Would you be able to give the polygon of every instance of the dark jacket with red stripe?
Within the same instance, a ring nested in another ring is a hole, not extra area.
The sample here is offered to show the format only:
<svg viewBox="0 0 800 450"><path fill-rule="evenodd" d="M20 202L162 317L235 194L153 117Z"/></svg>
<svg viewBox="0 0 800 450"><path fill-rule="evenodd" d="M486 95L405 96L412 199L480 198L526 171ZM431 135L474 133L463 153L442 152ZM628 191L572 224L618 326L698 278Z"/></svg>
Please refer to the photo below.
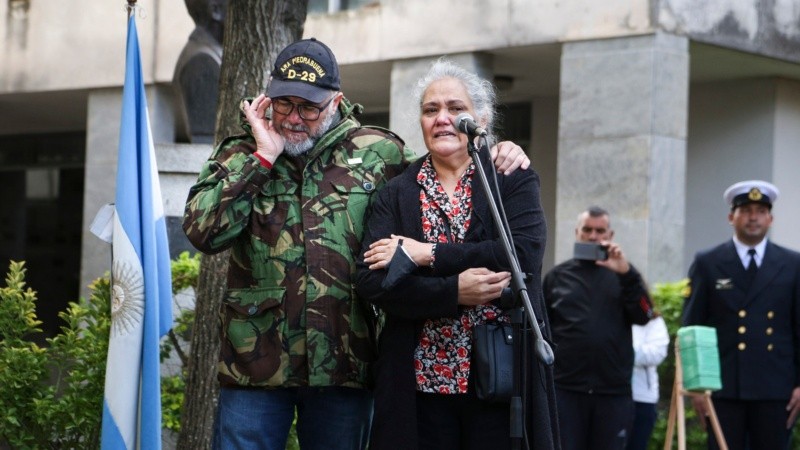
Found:
<svg viewBox="0 0 800 450"><path fill-rule="evenodd" d="M634 358L631 324L646 324L652 316L652 303L645 284L639 272L631 265L628 273L620 275L591 261L571 259L553 268L545 277L543 290L555 348L555 384L559 389L585 393L631 395L631 381Z"/></svg>

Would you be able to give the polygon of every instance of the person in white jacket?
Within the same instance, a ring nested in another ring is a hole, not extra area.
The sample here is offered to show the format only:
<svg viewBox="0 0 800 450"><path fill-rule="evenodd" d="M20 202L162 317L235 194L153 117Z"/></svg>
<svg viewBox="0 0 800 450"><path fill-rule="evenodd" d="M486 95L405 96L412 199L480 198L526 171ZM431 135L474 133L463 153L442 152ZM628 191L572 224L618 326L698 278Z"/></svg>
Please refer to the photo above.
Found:
<svg viewBox="0 0 800 450"><path fill-rule="evenodd" d="M634 366L632 378L632 393L635 404L635 410L633 430L625 450L646 450L657 416L657 405L659 398L659 383L657 367L667 356L670 339L664 319L661 315L657 315L645 325L632 325L632 333L634 352Z"/></svg>

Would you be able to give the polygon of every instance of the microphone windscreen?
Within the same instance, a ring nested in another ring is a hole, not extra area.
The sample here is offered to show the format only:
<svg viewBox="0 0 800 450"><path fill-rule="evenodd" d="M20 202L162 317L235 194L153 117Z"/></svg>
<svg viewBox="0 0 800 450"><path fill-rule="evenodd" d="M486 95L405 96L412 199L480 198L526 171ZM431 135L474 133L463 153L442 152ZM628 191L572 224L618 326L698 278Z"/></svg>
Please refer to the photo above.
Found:
<svg viewBox="0 0 800 450"><path fill-rule="evenodd" d="M470 114L466 112L461 112L463 113L458 114L455 120L455 125L457 129L465 133L469 134L468 125L470 122L474 122L474 118Z"/></svg>

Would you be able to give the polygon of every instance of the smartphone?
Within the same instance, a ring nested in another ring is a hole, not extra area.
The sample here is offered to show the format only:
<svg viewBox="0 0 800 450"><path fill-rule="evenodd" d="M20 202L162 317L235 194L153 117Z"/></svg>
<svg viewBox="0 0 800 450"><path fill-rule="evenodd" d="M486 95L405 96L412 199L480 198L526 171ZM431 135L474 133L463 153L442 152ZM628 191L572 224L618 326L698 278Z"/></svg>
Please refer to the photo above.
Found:
<svg viewBox="0 0 800 450"><path fill-rule="evenodd" d="M581 260L608 260L608 247L596 243L586 242L575 242L574 247L574 251L573 258Z"/></svg>

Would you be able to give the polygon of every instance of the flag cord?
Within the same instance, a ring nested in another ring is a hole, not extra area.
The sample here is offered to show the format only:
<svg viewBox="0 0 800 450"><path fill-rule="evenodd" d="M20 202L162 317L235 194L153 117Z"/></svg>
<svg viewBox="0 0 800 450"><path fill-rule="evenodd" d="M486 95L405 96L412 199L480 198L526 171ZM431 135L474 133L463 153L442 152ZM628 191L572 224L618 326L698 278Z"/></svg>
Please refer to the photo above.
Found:
<svg viewBox="0 0 800 450"><path fill-rule="evenodd" d="M138 0L127 0L127 5L126 7L128 15L128 18L130 18L132 14L133 14L136 7L136 1Z"/></svg>

